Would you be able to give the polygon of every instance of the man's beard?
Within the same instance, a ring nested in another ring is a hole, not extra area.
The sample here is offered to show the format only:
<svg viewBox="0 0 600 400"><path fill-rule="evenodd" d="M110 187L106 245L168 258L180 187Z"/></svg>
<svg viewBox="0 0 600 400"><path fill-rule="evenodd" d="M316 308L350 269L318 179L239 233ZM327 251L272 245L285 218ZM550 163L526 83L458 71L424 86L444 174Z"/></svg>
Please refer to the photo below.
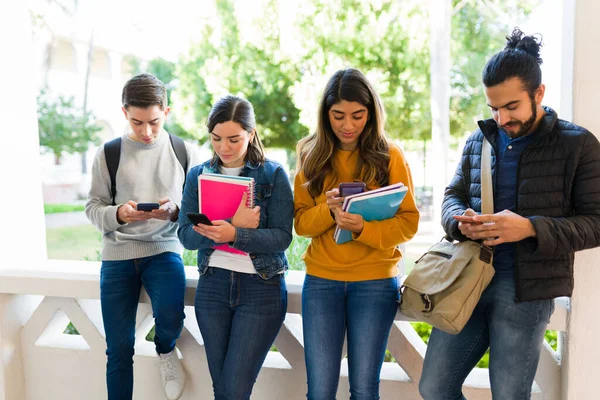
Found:
<svg viewBox="0 0 600 400"><path fill-rule="evenodd" d="M532 114L530 118L524 122L520 121L511 121L503 126L501 126L505 131L507 135L513 139L518 138L527 134L535 123L537 116L537 109L536 104L534 99L531 99ZM504 127L508 126L520 126L520 129L514 133L504 128Z"/></svg>

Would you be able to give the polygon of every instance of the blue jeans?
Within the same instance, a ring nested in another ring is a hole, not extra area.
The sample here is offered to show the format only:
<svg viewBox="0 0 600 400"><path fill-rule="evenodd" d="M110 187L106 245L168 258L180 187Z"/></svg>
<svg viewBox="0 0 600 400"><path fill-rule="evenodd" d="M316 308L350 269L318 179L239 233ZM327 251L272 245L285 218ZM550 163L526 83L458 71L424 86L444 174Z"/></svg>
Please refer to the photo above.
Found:
<svg viewBox="0 0 600 400"><path fill-rule="evenodd" d="M385 354L389 334L398 306L398 278L351 282L328 280L306 274L302 295L302 306L303 328L308 387L307 399L312 400L330 400L336 398L340 373L344 338L347 333L347 345L350 391L350 399L355 400L379 399L380 373Z"/></svg>
<svg viewBox="0 0 600 400"><path fill-rule="evenodd" d="M195 300L195 311L198 324L203 338L209 369L213 383L215 400L241 400L250 398L253 386L271 346L274 341L285 318L287 307L287 288L283 274L279 274L266 281L255 274L245 274L208 266L207 272L199 277Z"/></svg>
<svg viewBox="0 0 600 400"><path fill-rule="evenodd" d="M468 323L459 334L453 335L434 329L429 340L419 388L424 400L452 400L465 399L462 393L462 386L467 376L490 347L489 370L492 394L494 400L530 399L532 386L536 372L546 328L554 309L554 300L545 300L515 303L515 285L513 277L508 275L496 275L484 292Z"/></svg>
<svg viewBox="0 0 600 400"><path fill-rule="evenodd" d="M161 354L168 353L174 349L176 340L180 335L185 317L184 310L185 276L182 258L178 253L166 252L154 256L120 261L102 261L100 277L100 294L102 313L107 345L107 384L109 400L131 400L133 391L133 361L135 338L136 315L142 284L146 290L151 300L153 313L155 320L155 339L156 351Z"/></svg>

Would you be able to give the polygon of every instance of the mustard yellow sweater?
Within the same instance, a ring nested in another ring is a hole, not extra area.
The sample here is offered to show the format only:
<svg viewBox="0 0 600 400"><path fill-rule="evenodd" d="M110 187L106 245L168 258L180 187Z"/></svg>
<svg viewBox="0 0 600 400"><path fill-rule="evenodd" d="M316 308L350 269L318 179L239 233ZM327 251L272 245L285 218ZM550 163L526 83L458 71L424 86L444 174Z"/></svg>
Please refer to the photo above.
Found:
<svg viewBox="0 0 600 400"><path fill-rule="evenodd" d="M418 230L419 212L415 203L413 185L409 167L404 158L402 151L395 145L390 142L389 184L401 182L410 188L397 213L393 218L381 221L364 222L364 227L362 233L353 235L353 241L338 245L333 238L336 225L327 205L325 192L337 187L341 182L351 182L357 164L358 150L352 151L337 150L334 154L332 162L337 175L335 180L331 174L325 179L323 191L318 197L314 198L303 185L307 181L302 171L296 175L294 196L295 208L295 229L298 235L312 239L304 256L308 274L327 279L342 281L358 281L388 278L396 276L398 272L396 265L402 256L396 246L411 239ZM367 182L368 191L379 187L372 182Z"/></svg>

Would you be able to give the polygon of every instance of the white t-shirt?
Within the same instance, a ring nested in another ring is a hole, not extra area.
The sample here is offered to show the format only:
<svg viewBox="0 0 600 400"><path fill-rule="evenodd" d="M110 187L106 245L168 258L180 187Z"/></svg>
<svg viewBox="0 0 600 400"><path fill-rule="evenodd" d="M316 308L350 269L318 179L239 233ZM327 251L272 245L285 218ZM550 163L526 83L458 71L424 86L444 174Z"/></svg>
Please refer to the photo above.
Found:
<svg viewBox="0 0 600 400"><path fill-rule="evenodd" d="M243 273L256 274L257 272L249 255L245 255L235 254L219 250L215 250L212 254L209 261L209 266L233 271ZM228 168L221 166L220 168L220 172L225 175L238 176L241 174L243 167L232 168Z"/></svg>

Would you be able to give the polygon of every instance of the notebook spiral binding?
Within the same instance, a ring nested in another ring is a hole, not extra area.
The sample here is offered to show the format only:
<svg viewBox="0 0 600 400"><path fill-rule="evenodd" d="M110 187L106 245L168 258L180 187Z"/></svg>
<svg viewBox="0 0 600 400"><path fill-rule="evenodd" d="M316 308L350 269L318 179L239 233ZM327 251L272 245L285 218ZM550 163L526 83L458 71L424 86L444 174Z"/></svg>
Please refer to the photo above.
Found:
<svg viewBox="0 0 600 400"><path fill-rule="evenodd" d="M256 203L256 198L255 183L253 179L252 182L248 187L246 191L247 195L248 195L247 200L247 204L246 204L248 208L254 208L254 207Z"/></svg>

